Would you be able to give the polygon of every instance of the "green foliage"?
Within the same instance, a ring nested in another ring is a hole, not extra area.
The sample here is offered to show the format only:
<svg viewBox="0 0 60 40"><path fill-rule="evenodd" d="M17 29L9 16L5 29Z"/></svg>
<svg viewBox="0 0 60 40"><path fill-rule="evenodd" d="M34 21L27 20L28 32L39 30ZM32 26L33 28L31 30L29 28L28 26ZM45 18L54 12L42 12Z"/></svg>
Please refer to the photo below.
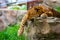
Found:
<svg viewBox="0 0 60 40"><path fill-rule="evenodd" d="M8 9L15 10L27 10L27 5L21 5L23 6L14 5L16 6L12 6L8 7Z"/></svg>
<svg viewBox="0 0 60 40"><path fill-rule="evenodd" d="M25 40L25 35L24 34L18 37L17 34L19 28L19 24L16 24L12 26L8 26L7 29L1 32L0 33L0 40Z"/></svg>
<svg viewBox="0 0 60 40"><path fill-rule="evenodd" d="M60 12L60 7L56 7L55 10L59 12Z"/></svg>
<svg viewBox="0 0 60 40"><path fill-rule="evenodd" d="M27 10L27 6L26 5L22 5L21 8L21 10Z"/></svg>

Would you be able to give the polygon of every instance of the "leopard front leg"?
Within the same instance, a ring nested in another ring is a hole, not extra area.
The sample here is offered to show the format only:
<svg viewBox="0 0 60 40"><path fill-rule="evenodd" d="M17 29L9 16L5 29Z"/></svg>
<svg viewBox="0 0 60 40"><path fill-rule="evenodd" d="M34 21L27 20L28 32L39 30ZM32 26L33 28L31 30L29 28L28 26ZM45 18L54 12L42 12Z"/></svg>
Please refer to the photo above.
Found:
<svg viewBox="0 0 60 40"><path fill-rule="evenodd" d="M18 31L18 36L22 35L24 31L24 27L28 19L28 15L25 15L22 20L20 27Z"/></svg>

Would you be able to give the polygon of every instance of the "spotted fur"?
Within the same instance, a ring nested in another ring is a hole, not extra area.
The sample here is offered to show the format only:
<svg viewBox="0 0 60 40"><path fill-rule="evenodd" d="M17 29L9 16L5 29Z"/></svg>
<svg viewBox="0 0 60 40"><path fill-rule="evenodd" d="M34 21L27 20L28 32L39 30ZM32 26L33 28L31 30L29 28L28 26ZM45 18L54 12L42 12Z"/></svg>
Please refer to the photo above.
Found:
<svg viewBox="0 0 60 40"><path fill-rule="evenodd" d="M41 6L35 6L29 10L27 12L23 18L21 22L21 23L20 27L18 31L18 35L21 35L24 31L24 27L27 21L33 19L33 17L38 17L42 15L43 14L47 15L47 18L49 16L53 16L53 12L49 10L50 9L44 6L40 5Z"/></svg>

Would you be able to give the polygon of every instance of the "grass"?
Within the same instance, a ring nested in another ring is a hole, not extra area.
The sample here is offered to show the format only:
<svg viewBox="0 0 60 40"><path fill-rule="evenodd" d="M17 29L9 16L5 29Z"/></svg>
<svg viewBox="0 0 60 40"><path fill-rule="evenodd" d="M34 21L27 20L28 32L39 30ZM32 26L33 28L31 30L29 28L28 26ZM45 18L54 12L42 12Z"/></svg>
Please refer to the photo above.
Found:
<svg viewBox="0 0 60 40"><path fill-rule="evenodd" d="M25 40L25 37L23 33L23 35L18 37L17 34L19 28L19 24L15 24L17 25L9 26L8 26L6 30L0 32L0 40Z"/></svg>

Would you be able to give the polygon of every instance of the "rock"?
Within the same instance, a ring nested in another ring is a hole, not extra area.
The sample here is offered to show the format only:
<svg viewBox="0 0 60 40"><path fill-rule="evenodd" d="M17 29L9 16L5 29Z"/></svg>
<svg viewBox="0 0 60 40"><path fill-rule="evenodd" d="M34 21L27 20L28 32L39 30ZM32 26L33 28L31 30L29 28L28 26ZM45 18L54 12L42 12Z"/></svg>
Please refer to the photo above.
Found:
<svg viewBox="0 0 60 40"><path fill-rule="evenodd" d="M10 10L6 13L6 17L9 23L12 25L16 23L17 23L17 11L14 11Z"/></svg>
<svg viewBox="0 0 60 40"><path fill-rule="evenodd" d="M26 32L27 33L27 35L30 40L54 40L52 38L54 36L54 39L57 39L60 38L60 37L59 37L60 35L57 35L60 34L60 22L57 22L58 20L60 20L59 18L54 18L54 17L51 17L51 18L49 17L47 18L47 20L44 21L43 19L40 19L40 18L34 18L34 22L33 23L31 21L28 21L28 24L27 27L25 28L26 31L28 29L28 31ZM57 36L57 38L55 38ZM47 21L47 20L49 20ZM56 34L56 36L55 35ZM50 22L49 21L50 21Z"/></svg>
<svg viewBox="0 0 60 40"><path fill-rule="evenodd" d="M7 29L6 28L6 26L3 20L3 19L0 18L0 31Z"/></svg>
<svg viewBox="0 0 60 40"><path fill-rule="evenodd" d="M26 13L28 11L23 10L25 11L19 10L0 10L0 14L2 14L0 17L4 22L6 25L6 26L10 25L14 25L16 23L21 21L23 17Z"/></svg>
<svg viewBox="0 0 60 40"><path fill-rule="evenodd" d="M59 8L60 6L60 0L44 0L44 3L51 7L53 7L53 8L58 6Z"/></svg>

